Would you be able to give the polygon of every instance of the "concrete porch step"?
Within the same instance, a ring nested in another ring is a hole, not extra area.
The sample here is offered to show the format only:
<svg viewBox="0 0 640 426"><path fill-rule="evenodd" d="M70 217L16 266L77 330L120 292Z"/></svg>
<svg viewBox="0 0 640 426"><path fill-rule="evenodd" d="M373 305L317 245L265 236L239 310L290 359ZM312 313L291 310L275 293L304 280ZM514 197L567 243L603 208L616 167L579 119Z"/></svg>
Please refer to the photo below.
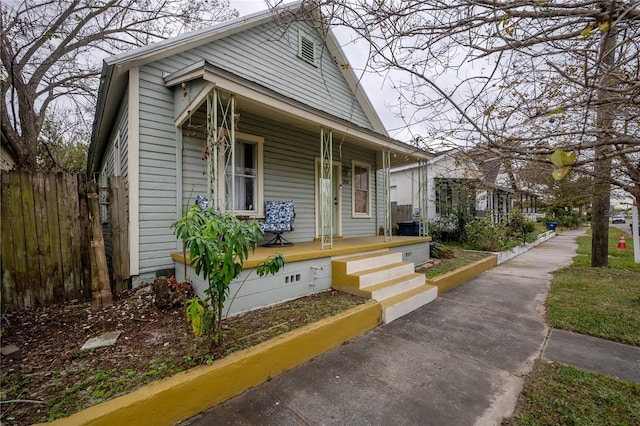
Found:
<svg viewBox="0 0 640 426"><path fill-rule="evenodd" d="M415 267L413 263L405 262L399 262L365 270L350 274L347 275L351 281L355 280L358 284L360 289L364 289L370 286L399 277L411 274L415 272Z"/></svg>
<svg viewBox="0 0 640 426"><path fill-rule="evenodd" d="M438 295L438 287L431 285L425 284L381 301L383 314L382 315L383 323L387 324L398 318L403 316L436 299Z"/></svg>
<svg viewBox="0 0 640 426"><path fill-rule="evenodd" d="M332 286L336 289L374 299L381 303L383 312L383 322L388 323L402 316L435 299L438 294L437 286L426 284L424 275L415 272L415 267L413 263L402 261L402 254L398 252L384 252L340 259L332 261Z"/></svg>
<svg viewBox="0 0 640 426"><path fill-rule="evenodd" d="M354 256L332 261L332 268L344 274L354 274L363 271L397 263L402 262L402 253L400 252L384 251L386 252L375 253L358 256Z"/></svg>
<svg viewBox="0 0 640 426"><path fill-rule="evenodd" d="M405 275L362 288L361 289L365 296L380 301L389 298L425 284L425 278L423 274L415 273Z"/></svg>

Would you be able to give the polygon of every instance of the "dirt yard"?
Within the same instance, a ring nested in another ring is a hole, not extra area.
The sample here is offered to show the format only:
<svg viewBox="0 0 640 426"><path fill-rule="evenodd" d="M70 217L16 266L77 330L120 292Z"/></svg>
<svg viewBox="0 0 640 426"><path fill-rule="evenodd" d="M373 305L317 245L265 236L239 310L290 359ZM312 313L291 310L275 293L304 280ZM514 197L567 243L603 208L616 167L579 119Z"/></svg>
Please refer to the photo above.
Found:
<svg viewBox="0 0 640 426"><path fill-rule="evenodd" d="M224 344L212 351L204 338L193 338L182 306L165 309L158 308L154 302L155 296L148 286L118 296L111 307L95 310L87 303L73 303L2 315L2 346L15 345L20 351L18 356L12 358L2 357L0 367L0 396L1 406L0 421L2 425L23 425L47 421L66 416L87 407L135 389L145 384L198 365L210 363L230 353L253 345L290 330L340 312L362 303L365 299L335 291L329 291L228 319L224 324ZM114 346L86 351L79 350L88 339L110 331L122 331Z"/></svg>

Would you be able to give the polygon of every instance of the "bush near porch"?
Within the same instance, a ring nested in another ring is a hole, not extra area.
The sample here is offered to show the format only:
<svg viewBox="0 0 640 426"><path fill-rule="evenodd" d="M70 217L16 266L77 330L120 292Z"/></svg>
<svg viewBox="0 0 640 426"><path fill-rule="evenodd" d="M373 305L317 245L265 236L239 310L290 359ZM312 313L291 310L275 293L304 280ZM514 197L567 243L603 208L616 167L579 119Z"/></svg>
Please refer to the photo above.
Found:
<svg viewBox="0 0 640 426"><path fill-rule="evenodd" d="M488 218L474 219L463 214L442 218L429 224L429 230L435 240L453 243L466 249L486 251L505 251L522 244L535 241L538 234L536 222L526 219L522 214L518 213L509 216L505 221L494 223Z"/></svg>

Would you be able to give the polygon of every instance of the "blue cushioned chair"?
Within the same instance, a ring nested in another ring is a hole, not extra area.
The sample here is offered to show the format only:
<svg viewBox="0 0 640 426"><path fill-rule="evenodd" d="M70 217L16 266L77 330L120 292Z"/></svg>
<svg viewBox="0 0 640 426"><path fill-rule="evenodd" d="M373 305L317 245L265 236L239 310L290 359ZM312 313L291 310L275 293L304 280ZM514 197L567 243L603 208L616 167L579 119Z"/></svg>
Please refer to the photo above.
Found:
<svg viewBox="0 0 640 426"><path fill-rule="evenodd" d="M261 224L263 231L275 234L274 238L267 242L264 246L289 246L293 244L281 236L283 232L289 232L294 230L294 219L295 213L293 200L287 200L285 201L267 201L265 204L265 222Z"/></svg>

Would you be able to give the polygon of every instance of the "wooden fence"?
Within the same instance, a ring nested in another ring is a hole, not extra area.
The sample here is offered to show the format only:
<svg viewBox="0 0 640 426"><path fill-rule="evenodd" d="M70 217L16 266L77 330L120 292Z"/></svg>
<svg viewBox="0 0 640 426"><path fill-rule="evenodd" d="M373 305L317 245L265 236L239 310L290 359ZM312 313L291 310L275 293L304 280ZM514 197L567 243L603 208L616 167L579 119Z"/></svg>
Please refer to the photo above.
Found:
<svg viewBox="0 0 640 426"><path fill-rule="evenodd" d="M2 288L2 311L34 307L74 300L88 301L92 298L91 277L91 246L92 242L87 194L87 181L83 175L69 174L40 174L10 171L1 173L1 216L2 214L0 254ZM128 274L128 251L125 259L127 266L118 276L122 283L122 273ZM126 232L118 237L127 239L127 244L119 242L120 246L129 244ZM117 229L128 228L118 224L111 227ZM115 290L124 290L121 282ZM123 194L125 184L119 180ZM125 197L119 194L115 197Z"/></svg>
<svg viewBox="0 0 640 426"><path fill-rule="evenodd" d="M110 239L112 258L112 289L116 294L129 288L130 269L129 254L128 222L125 181L123 177L110 176L108 180L109 186L109 203L108 207L110 228Z"/></svg>
<svg viewBox="0 0 640 426"><path fill-rule="evenodd" d="M2 224L1 228L2 236L1 252L2 260L2 310L10 310L40 306L56 301L66 301L75 299L86 300L91 297L90 280L90 262L89 245L85 242L90 240L86 192L86 180L83 176L72 174L33 174L26 172L3 172L1 182Z"/></svg>
<svg viewBox="0 0 640 426"><path fill-rule="evenodd" d="M402 222L406 222L413 221L413 205L400 205L392 204L391 213L392 219L392 224L396 224Z"/></svg>

